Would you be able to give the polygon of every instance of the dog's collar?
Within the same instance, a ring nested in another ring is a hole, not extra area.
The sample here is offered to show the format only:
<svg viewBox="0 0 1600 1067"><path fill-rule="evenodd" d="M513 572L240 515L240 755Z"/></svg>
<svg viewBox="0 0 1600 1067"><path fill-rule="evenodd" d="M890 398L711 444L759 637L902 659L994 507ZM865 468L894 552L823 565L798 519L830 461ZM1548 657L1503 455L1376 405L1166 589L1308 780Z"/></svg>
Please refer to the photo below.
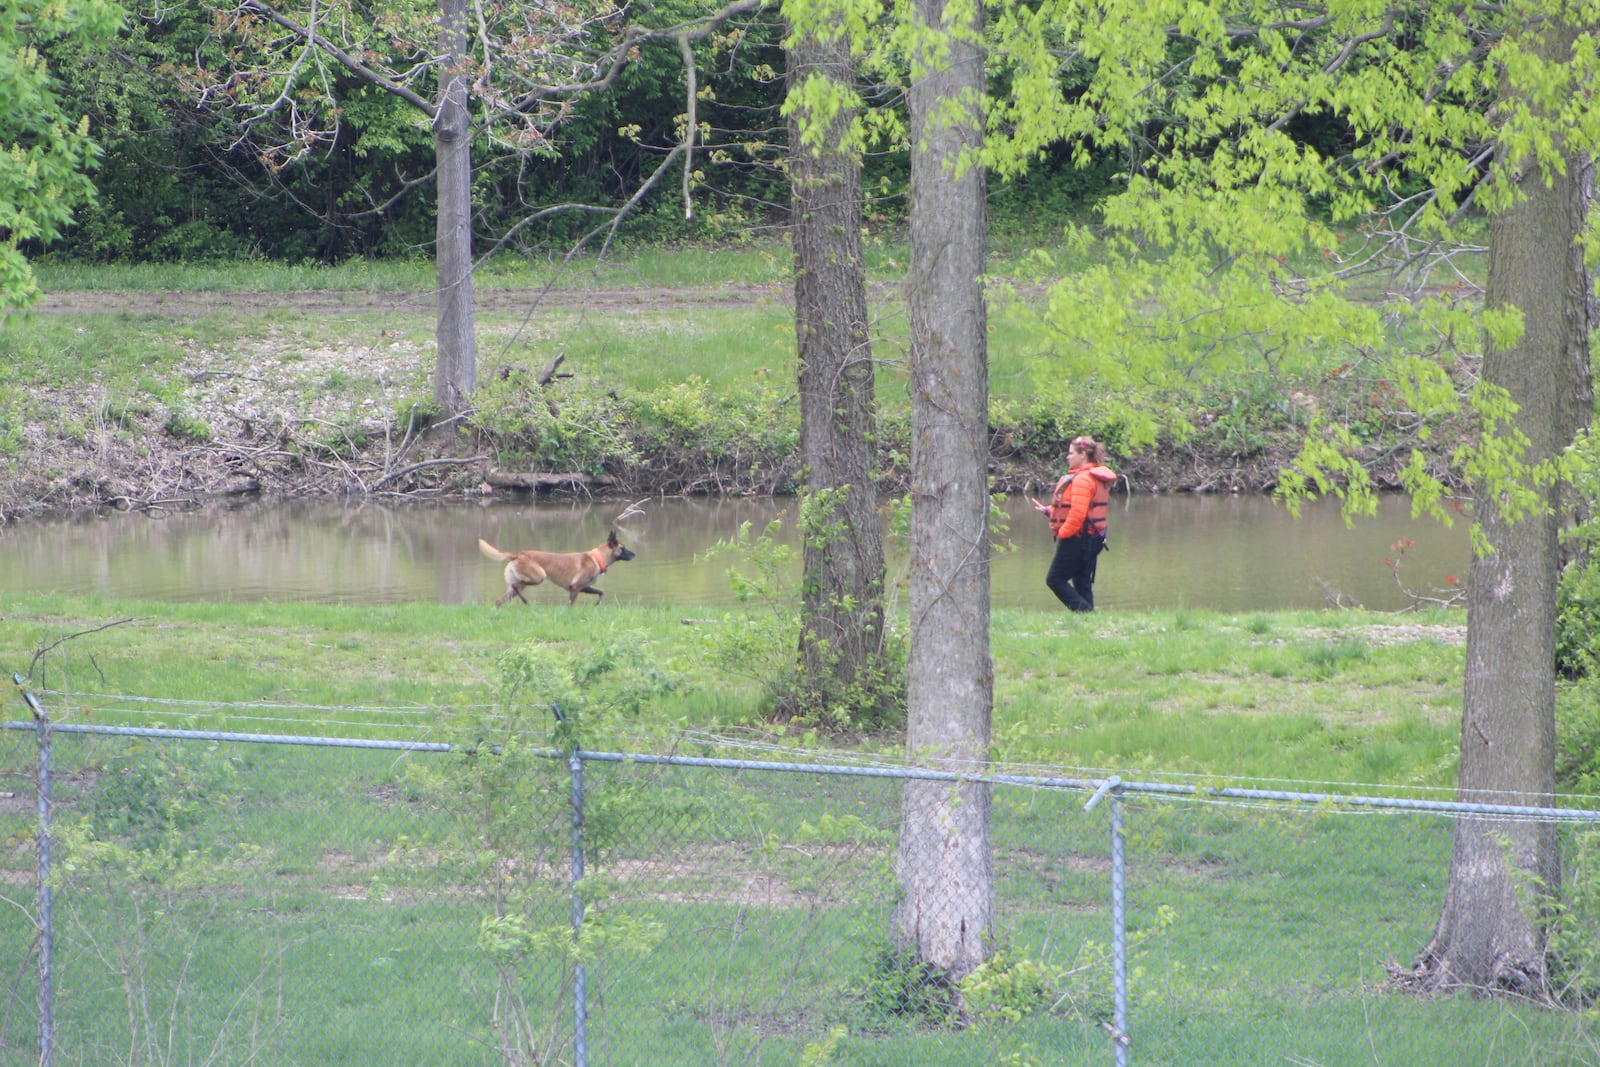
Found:
<svg viewBox="0 0 1600 1067"><path fill-rule="evenodd" d="M599 548L590 549L588 554L596 563L602 575L607 569L607 564L603 554Z"/></svg>

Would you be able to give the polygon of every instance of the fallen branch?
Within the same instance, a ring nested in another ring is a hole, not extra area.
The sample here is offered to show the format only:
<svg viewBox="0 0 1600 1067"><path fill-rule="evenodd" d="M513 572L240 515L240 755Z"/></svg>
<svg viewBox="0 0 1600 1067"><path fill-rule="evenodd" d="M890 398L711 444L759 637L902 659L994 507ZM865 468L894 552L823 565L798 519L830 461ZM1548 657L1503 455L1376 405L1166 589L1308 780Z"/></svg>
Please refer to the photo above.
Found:
<svg viewBox="0 0 1600 1067"><path fill-rule="evenodd" d="M369 487L368 492L375 492L382 486L396 479L425 468L450 465L468 465L487 461L491 458L485 454L471 457L455 458L442 458L422 461L384 475Z"/></svg>
<svg viewBox="0 0 1600 1067"><path fill-rule="evenodd" d="M56 648L70 640L102 631L117 626L139 621L144 617L129 617L110 622L85 630L64 636L52 643L37 650L30 661L28 673L28 681L32 683L34 670L40 659Z"/></svg>

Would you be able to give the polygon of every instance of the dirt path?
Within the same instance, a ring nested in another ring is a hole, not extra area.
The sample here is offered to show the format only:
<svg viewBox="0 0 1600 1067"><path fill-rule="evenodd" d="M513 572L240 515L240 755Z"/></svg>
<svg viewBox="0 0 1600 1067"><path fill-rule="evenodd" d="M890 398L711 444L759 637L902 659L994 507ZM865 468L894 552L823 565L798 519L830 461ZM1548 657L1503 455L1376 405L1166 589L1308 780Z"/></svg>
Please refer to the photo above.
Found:
<svg viewBox="0 0 1600 1067"><path fill-rule="evenodd" d="M217 313L249 314L286 310L309 315L332 315L400 309L431 314L436 304L434 293L385 290L305 290L274 292L238 292L170 290L150 292L82 291L47 293L31 310L44 314L142 313L195 317ZM617 312L670 307L737 308L755 302L789 298L787 286L749 284L686 289L645 287L530 290L478 288L473 295L476 312L525 311L543 306Z"/></svg>

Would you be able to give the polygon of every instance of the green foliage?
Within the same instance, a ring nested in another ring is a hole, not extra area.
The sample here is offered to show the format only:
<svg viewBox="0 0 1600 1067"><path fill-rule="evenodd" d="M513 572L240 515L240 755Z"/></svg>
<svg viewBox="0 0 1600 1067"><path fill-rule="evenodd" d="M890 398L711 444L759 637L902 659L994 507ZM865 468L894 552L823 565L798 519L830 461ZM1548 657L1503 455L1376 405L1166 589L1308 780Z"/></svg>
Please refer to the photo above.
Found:
<svg viewBox="0 0 1600 1067"><path fill-rule="evenodd" d="M313 434L299 443L305 452L318 458L349 458L355 456L367 443L367 431L353 420L352 416L336 422L318 421L312 424Z"/></svg>
<svg viewBox="0 0 1600 1067"><path fill-rule="evenodd" d="M1593 678L1600 674L1600 600L1600 504L1600 440L1591 430L1581 434L1568 449L1564 466L1574 499L1573 513L1580 519L1563 533L1563 541L1572 560L1562 574L1558 588L1556 663L1559 672L1567 678Z"/></svg>
<svg viewBox="0 0 1600 1067"><path fill-rule="evenodd" d="M563 899L571 887L550 879L550 872L565 870L570 859L573 777L563 752L615 742L614 731L636 728L638 714L677 686L674 677L654 662L649 644L636 634L598 635L578 653L531 641L504 649L497 658L500 700L494 707L462 707L451 724L452 754L447 767L411 765L409 778L418 792L436 797L471 822L488 903L479 924L476 946L496 971L502 1003L514 1018L530 1018L533 977L558 968L649 953L666 935L666 928L655 918L596 908L589 911L576 938ZM584 849L591 865L661 802L645 779L628 775L608 782L607 788L584 794ZM538 1040L522 1026L501 1029L501 1057L508 1066L541 1062ZM591 896L604 892L603 880L590 878L583 883Z"/></svg>
<svg viewBox="0 0 1600 1067"><path fill-rule="evenodd" d="M1040 1012L1055 1011L1066 1003L1075 1011L1102 1018L1109 1013L1110 950L1104 944L1085 942L1067 967L1053 966L1007 948L997 948L984 963L956 983L942 970L918 958L913 951L892 945L881 948L870 957L864 973L853 983L848 996L859 1005L866 1026L879 1025L896 1019L920 1026L938 1027L956 1025L1001 1027L1015 1025ZM1142 953L1171 927L1176 917L1171 908L1161 906L1148 926L1133 931L1129 943L1135 953Z"/></svg>
<svg viewBox="0 0 1600 1067"><path fill-rule="evenodd" d="M171 408L162 426L167 432L176 437L200 443L208 442L213 438L214 432L210 425L202 418L183 408Z"/></svg>
<svg viewBox="0 0 1600 1067"><path fill-rule="evenodd" d="M541 386L525 373L507 373L485 383L475 395L476 407L470 421L474 428L493 435L501 452L526 457L530 463L549 469L600 474L612 463L629 464L639 461L630 439L626 405L611 392L590 391L580 387Z"/></svg>
<svg viewBox="0 0 1600 1067"><path fill-rule="evenodd" d="M123 396L111 396L101 405L100 417L106 424L123 429L132 429L137 419L152 414L150 406L141 400Z"/></svg>
<svg viewBox="0 0 1600 1067"><path fill-rule="evenodd" d="M96 788L79 827L85 839L127 851L129 863L133 854L162 857L161 869L201 848L195 833L211 806L226 806L237 767L233 761L200 746L134 744L121 750L100 768ZM109 858L113 853L102 850L101 858Z"/></svg>
<svg viewBox="0 0 1600 1067"><path fill-rule="evenodd" d="M405 397L396 403L394 413L394 423L401 432L409 437L421 433L443 415L443 408L434 398Z"/></svg>
<svg viewBox="0 0 1600 1067"><path fill-rule="evenodd" d="M1556 629L1556 663L1559 673L1569 679L1600 679L1600 612L1600 558L1586 554L1564 571L1559 584Z"/></svg>
<svg viewBox="0 0 1600 1067"><path fill-rule="evenodd" d="M1543 900L1549 981L1557 999L1568 1005L1590 1007L1600 998L1600 834L1591 829L1575 830L1563 863L1563 881L1559 893Z"/></svg>
<svg viewBox="0 0 1600 1067"><path fill-rule="evenodd" d="M693 374L687 378L641 394L631 404L642 445L652 451L696 453L714 463L749 459L754 462L773 464L793 454L798 444L798 421L792 410L785 410L787 393L781 394L764 384L736 392L712 389L708 381Z"/></svg>
<svg viewBox="0 0 1600 1067"><path fill-rule="evenodd" d="M1039 6L993 12L991 27L999 69L986 158L997 174L1014 175L1059 152L1087 170L1112 149L1135 144L1123 187L1101 200L1099 224L1067 227L1067 254L1095 251L1085 262L1042 265L1052 285L1043 301L1026 298L1041 376L1113 405L1126 429L1124 448L1191 436L1207 398L1241 380L1313 381L1332 362L1351 367L1350 381L1377 381L1359 413L1318 411L1298 460L1281 479L1285 498L1339 492L1353 514L1370 509L1371 465L1393 453L1368 447L1376 438L1405 438L1400 475L1424 508L1442 518L1440 469L1504 495L1518 514L1537 505L1530 488L1549 476L1524 450L1504 398L1483 387L1474 371L1486 333L1501 347L1515 342L1523 328L1515 308L1483 313L1470 281L1481 275L1481 221L1461 209L1469 196L1493 213L1511 202L1518 167L1567 167L1564 156L1594 144L1597 129L1583 92L1593 56L1547 58L1506 11L1421 8L1402 21L1372 6L1346 6L1312 28L1274 23L1274 15L1204 1L1173 11L1131 0L1102 5L1052 0ZM1433 431L1448 418L1463 431L1441 464ZM1227 435L1246 451L1265 443L1246 423L1235 423ZM1497 143L1505 150L1490 161L1469 161L1461 145ZM1417 239L1439 242L1429 263L1410 258ZM1073 62L1059 58L1070 40Z"/></svg>
<svg viewBox="0 0 1600 1067"><path fill-rule="evenodd" d="M961 1001L968 1016L981 1024L1014 1024L1049 1005L1056 982L1048 969L1037 961L1000 949L960 982Z"/></svg>
<svg viewBox="0 0 1600 1067"><path fill-rule="evenodd" d="M778 706L781 716L836 731L877 731L902 726L906 715L907 649L905 640L884 612L885 591L881 583L858 594L870 602L860 604L857 591L824 596L817 587L823 575L803 575L799 675L792 671L787 698ZM855 535L846 525L843 503L850 487L841 486L823 490L804 490L799 497L799 526L804 545L813 555L825 558L836 552L850 552L849 539ZM859 644L867 647L846 663L846 651L830 639L836 630L852 625L860 627Z"/></svg>
<svg viewBox="0 0 1600 1067"><path fill-rule="evenodd" d="M536 721L545 725L538 733L560 748L593 747L638 716L647 705L677 688L674 675L654 662L649 645L638 635L623 634L603 637L585 646L580 655L539 644L525 644L505 650L498 660L503 700L508 708L497 729L505 740L527 741L527 729Z"/></svg>
<svg viewBox="0 0 1600 1067"><path fill-rule="evenodd" d="M1600 443L1591 431L1580 436L1568 451L1566 467L1574 499L1573 512L1581 518L1564 533L1565 548L1572 558L1561 575L1557 590L1556 665L1559 683L1557 707L1557 785L1566 791L1591 792L1600 787L1600 553L1595 552L1600 545Z"/></svg>
<svg viewBox="0 0 1600 1067"><path fill-rule="evenodd" d="M702 630L700 637L709 660L730 676L747 679L761 688L760 713L769 721L836 732L873 731L895 727L904 717L905 643L892 634L881 634L878 650L869 662L856 664L847 681L835 682L831 668L837 665L839 652L820 641L816 649L827 677L802 677L797 657L802 625L801 587L794 579L795 550L781 540L783 519L779 515L757 534L749 522L743 523L733 538L720 540L705 554L705 561L730 558L726 573L741 611L724 615L723 625ZM826 539L842 532L817 526L814 518L827 510L814 507L815 497L804 496L801 503L803 536Z"/></svg>
<svg viewBox="0 0 1600 1067"><path fill-rule="evenodd" d="M866 972L852 993L860 1002L868 1019L904 1018L915 1023L937 1026L953 1021L959 1014L959 989L941 970L919 959L913 952L891 946L880 949L872 958Z"/></svg>
<svg viewBox="0 0 1600 1067"><path fill-rule="evenodd" d="M123 18L123 10L109 0L10 0L0 11L0 309L29 306L38 296L38 289L22 247L24 242L52 242L71 221L73 209L94 195L89 175L98 161L100 149L90 137L88 116L64 113L57 81L39 48L59 39L104 43L113 37Z"/></svg>
<svg viewBox="0 0 1600 1067"><path fill-rule="evenodd" d="M749 611L724 617L724 624L699 633L709 661L728 674L754 682L763 687L762 709L769 715L784 703L794 679L799 622L798 591L791 576L795 550L781 541L782 518L774 518L758 535L749 521L742 523L733 538L720 540L703 556L706 563L726 556L733 559L725 571L737 602Z"/></svg>

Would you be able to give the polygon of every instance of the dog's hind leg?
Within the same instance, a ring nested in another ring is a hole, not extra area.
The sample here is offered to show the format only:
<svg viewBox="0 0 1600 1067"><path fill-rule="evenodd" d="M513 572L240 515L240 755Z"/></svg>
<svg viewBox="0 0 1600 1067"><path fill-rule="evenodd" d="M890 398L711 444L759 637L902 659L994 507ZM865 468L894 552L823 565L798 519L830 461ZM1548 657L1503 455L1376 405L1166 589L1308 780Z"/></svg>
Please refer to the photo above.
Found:
<svg viewBox="0 0 1600 1067"><path fill-rule="evenodd" d="M546 576L544 571L534 566L536 574L525 574L516 560L506 565L504 576L507 586L506 593L496 601L496 607L502 606L514 596L525 604L530 604L521 591L528 586L540 584Z"/></svg>

